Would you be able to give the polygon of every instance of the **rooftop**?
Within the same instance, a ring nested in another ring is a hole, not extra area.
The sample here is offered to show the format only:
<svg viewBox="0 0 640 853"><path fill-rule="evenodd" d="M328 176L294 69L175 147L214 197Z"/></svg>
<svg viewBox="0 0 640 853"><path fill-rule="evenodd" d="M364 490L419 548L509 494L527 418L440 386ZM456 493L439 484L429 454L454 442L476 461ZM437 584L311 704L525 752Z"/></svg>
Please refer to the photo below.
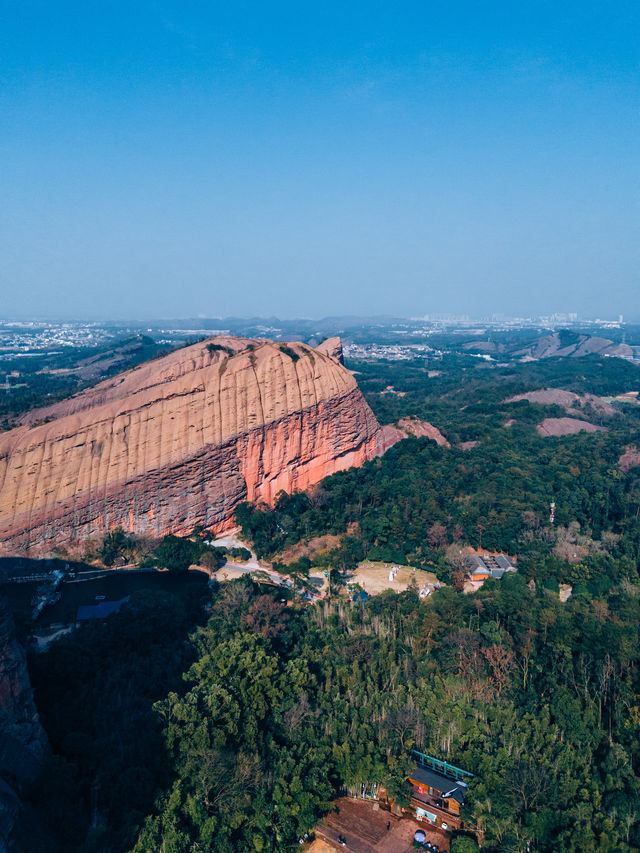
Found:
<svg viewBox="0 0 640 853"><path fill-rule="evenodd" d="M432 788L436 791L445 799L453 798L462 805L466 796L468 787L466 783L460 781L456 782L440 773L417 766L411 774L411 780L423 786Z"/></svg>
<svg viewBox="0 0 640 853"><path fill-rule="evenodd" d="M468 554L465 558L465 563L471 575L487 575L491 578L497 579L501 579L505 572L517 570L513 562L507 555L501 554L494 555L485 553L482 557L476 554Z"/></svg>

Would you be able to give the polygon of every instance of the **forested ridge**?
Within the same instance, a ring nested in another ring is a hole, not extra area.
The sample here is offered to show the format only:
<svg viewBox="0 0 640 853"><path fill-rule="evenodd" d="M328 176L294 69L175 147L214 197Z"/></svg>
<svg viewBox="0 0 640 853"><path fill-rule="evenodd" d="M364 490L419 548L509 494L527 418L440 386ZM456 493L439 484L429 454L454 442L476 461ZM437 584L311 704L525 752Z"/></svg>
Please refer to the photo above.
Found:
<svg viewBox="0 0 640 853"><path fill-rule="evenodd" d="M465 545L517 555L526 574L539 580L574 583L579 579L567 555L582 555L594 568L581 573L583 578L609 574L601 568L606 555L635 562L640 558L640 466L623 473L618 464L625 447L640 444L640 407L621 406L619 415L604 417L599 412L587 412L593 421L606 423L606 431L553 438L539 436L534 426L546 416L565 416L564 408L522 402L505 404L508 395L570 379L573 390L616 394L638 379L639 367L615 360L588 359L579 364L516 365L490 371L460 370L456 356L453 365L433 382L425 368L412 363L379 365L357 364L363 386L382 388L391 377L403 396L370 392L370 401L381 421L392 409L396 419L405 415L427 416L443 431L453 446L441 448L427 438L409 438L361 468L338 473L305 493L281 494L273 508L242 503L235 515L259 554L272 558L292 544L331 532L344 538L335 562L349 565L365 556L376 559L437 567L444 580L451 580L453 552ZM550 524L550 503L555 502L554 524ZM478 442L467 448L462 442Z"/></svg>
<svg viewBox="0 0 640 853"><path fill-rule="evenodd" d="M307 493L281 495L273 509L242 505L236 513L244 531L262 555L272 556L289 544L324 533L346 533L348 526L356 523L364 552L373 558L414 562L433 556L434 549L426 533L435 523L443 526L440 545L456 541L515 554L533 550L536 554L549 551L546 533L550 501L556 501L556 525L578 524L598 541L605 531L623 535L617 542L617 551L638 559L637 511L640 500L640 470L636 468L623 475L616 466L622 447L618 436L584 435L561 439L544 439L516 427L504 432L504 436L469 451L441 448L428 439L409 438L363 468L338 473Z"/></svg>

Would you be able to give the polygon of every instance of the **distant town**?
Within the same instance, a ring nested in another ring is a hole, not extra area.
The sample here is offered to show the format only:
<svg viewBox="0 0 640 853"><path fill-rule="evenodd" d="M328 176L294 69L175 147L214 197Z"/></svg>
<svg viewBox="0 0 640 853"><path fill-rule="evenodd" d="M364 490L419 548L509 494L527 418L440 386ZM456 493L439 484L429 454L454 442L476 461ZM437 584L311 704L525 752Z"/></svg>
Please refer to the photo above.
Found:
<svg viewBox="0 0 640 853"><path fill-rule="evenodd" d="M169 347L200 338L228 334L270 338L276 340L318 340L330 335L340 335L345 345L345 355L354 358L375 359L380 358L405 359L426 355L438 357L440 348L430 340L443 335L473 338L487 335L529 333L533 336L552 332L562 328L580 330L591 335L606 334L614 340L640 347L640 325L625 321L622 314L614 319L584 319L573 313L556 313L548 316L530 317L509 317L496 315L486 318L437 314L411 318L329 318L322 320L240 320L233 318L189 318L185 320L100 322L78 320L48 321L36 319L0 319L0 360L9 361L31 355L55 355L71 348L94 348L131 335L149 335L159 344Z"/></svg>

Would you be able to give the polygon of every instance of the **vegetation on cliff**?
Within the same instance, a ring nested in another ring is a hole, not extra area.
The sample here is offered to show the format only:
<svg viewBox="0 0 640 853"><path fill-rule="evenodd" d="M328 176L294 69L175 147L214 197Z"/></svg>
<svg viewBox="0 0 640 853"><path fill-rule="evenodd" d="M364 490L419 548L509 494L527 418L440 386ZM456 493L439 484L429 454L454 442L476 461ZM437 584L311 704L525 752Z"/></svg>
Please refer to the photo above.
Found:
<svg viewBox="0 0 640 853"><path fill-rule="evenodd" d="M597 573L605 553L628 562L633 576L640 553L640 530L636 522L640 497L640 468L634 467L624 474L616 467L623 442L616 436L601 434L549 440L517 427L469 451L440 448L427 439L409 439L395 446L382 459L334 476L309 493L281 495L273 509L244 504L238 508L236 518L260 555L271 556L290 544L325 533L345 534L344 544L354 543L369 558L421 565L431 563L447 581L457 565L456 555L463 544L517 555L527 575L541 581L575 582L575 573L565 556L583 555ZM549 524L549 501L556 502L555 526Z"/></svg>
<svg viewBox="0 0 640 853"><path fill-rule="evenodd" d="M418 364L377 365L376 379L370 364L357 364L365 372L364 387L382 387L390 378L405 396L369 391L367 396L381 421L412 415L429 418L446 433L453 446L446 449L425 438L409 438L365 466L333 475L305 493L281 494L273 507L246 503L239 506L235 516L260 556L275 557L284 549L300 541L330 533L344 537L342 547L333 555L336 563L352 554L421 566L428 563L448 582L460 568L460 549L465 545L518 555L521 571L540 582L590 582L593 592L606 585L610 570L602 568L608 557L622 561L633 577L640 554L640 529L637 522L640 499L640 466L623 471L618 463L628 444L640 441L640 407L623 407L615 417L592 413L607 424L607 431L556 438L540 437L534 428L537 422L560 407L527 402L503 403L508 394L530 387L553 385L573 377L572 390L615 394L639 379L639 368L610 358L605 364L585 358L577 374L574 363L550 365L514 365L498 374L454 369L432 381ZM555 524L550 523L550 501L555 501ZM590 568L580 571L574 565L584 560Z"/></svg>

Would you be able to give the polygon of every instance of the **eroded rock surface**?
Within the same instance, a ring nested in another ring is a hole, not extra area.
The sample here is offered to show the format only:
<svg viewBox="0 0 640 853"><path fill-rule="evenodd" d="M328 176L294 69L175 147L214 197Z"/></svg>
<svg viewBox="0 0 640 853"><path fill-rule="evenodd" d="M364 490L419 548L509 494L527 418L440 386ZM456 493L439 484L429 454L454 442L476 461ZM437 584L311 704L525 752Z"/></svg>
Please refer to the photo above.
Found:
<svg viewBox="0 0 640 853"><path fill-rule="evenodd" d="M382 450L385 451L402 439L412 436L419 437L426 437L434 441L440 446L449 447L449 442L436 427L428 422L412 418L407 417L401 419L395 424L385 425L382 429Z"/></svg>
<svg viewBox="0 0 640 853"><path fill-rule="evenodd" d="M326 339L319 344L316 348L317 351L327 355L343 364L344 362L342 342L339 337L332 337Z"/></svg>
<svg viewBox="0 0 640 853"><path fill-rule="evenodd" d="M599 413L609 416L614 416L620 413L605 400L595 395L587 394L580 395L563 389L548 388L528 392L514 396L504 400L506 404L525 400L534 403L549 405L555 404L563 407L571 414L580 413L581 409L590 408Z"/></svg>
<svg viewBox="0 0 640 853"><path fill-rule="evenodd" d="M23 416L20 426L0 436L0 547L5 553L42 554L59 545L69 546L119 525L128 532L158 536L168 532L185 533L198 524L220 531L229 523L235 506L242 500L271 502L280 490L303 489L330 474L369 460L383 450L382 431L351 375L338 361L338 345L327 342L317 351L303 344L222 337L193 345L109 379L69 399Z"/></svg>
<svg viewBox="0 0 640 853"><path fill-rule="evenodd" d="M560 436L574 434L581 432L594 432L603 431L604 427L594 425L586 421L574 418L547 418L537 425L536 429L541 436Z"/></svg>

